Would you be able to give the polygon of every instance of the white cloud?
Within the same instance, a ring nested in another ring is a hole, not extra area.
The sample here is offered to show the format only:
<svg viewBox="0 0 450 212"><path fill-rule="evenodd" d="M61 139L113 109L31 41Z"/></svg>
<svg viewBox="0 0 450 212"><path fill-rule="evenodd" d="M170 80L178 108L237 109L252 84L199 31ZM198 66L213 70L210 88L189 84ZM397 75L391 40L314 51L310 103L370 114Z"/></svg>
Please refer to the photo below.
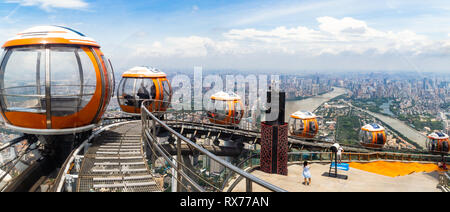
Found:
<svg viewBox="0 0 450 212"><path fill-rule="evenodd" d="M244 30L233 29L228 32L224 34L224 37L237 40L252 39L271 43L273 42L294 41L312 41L317 40L323 38L320 34L320 32L300 26L296 28L287 28L283 26L268 31L264 31L253 29L242 29Z"/></svg>
<svg viewBox="0 0 450 212"><path fill-rule="evenodd" d="M240 29L232 29L215 38L202 36L168 37L161 40L136 44L127 44L133 53L128 55L133 62L139 58L145 61L158 61L162 64L167 64L168 61L174 61L181 66L190 66L187 64L202 64L217 68L223 68L230 67L235 68L244 67L260 69L257 67L271 68L288 68L293 69L301 67L322 67L326 69L383 69L383 65L391 70L397 68L403 70L410 68L418 69L419 65L404 64L404 58L411 57L411 61L425 61L429 67L438 68L442 56L450 55L450 40L433 40L423 35L418 34L410 30L392 31L385 31L372 28L364 21L348 17L339 19L331 17L318 17L317 26L312 28L302 26L292 27L279 26L275 28L264 30L252 28Z"/></svg>
<svg viewBox="0 0 450 212"><path fill-rule="evenodd" d="M88 3L83 0L6 0L7 3L17 3L21 5L22 6L37 6L47 11L52 9L53 8L77 9L83 9L87 7L88 7Z"/></svg>
<svg viewBox="0 0 450 212"><path fill-rule="evenodd" d="M408 52L414 54L420 54L424 48L431 45L435 42L422 35L419 35L409 30L405 30L397 32L387 31L387 32L374 29L368 26L366 22L348 17L338 19L331 17L319 17L317 20L319 24L317 30L301 26L291 28L287 28L283 26L270 30L242 29L233 29L223 34L224 37L233 41L259 42L259 46L266 45L265 49L272 47L272 49L281 49L285 52L303 52L310 53L314 55L329 54L338 54L342 52L362 53L375 50L376 52L381 54L390 51L395 51Z"/></svg>
<svg viewBox="0 0 450 212"><path fill-rule="evenodd" d="M207 37L193 36L188 37L170 37L166 38L162 41L156 41L149 45L145 43L133 45L134 51L134 56L164 57L169 57L174 56L183 58L202 57L221 54L225 54L238 53L232 50L238 50L239 47L237 43L232 41L215 41L212 39Z"/></svg>

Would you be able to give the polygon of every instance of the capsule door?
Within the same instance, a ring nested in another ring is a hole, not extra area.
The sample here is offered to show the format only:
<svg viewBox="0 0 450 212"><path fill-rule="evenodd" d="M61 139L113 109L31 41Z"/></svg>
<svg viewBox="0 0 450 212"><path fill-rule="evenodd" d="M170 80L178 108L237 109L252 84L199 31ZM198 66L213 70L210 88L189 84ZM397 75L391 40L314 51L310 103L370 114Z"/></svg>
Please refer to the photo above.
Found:
<svg viewBox="0 0 450 212"><path fill-rule="evenodd" d="M386 140L385 132L383 131L379 132L373 132L374 136L373 135L374 139L373 144L378 145L384 145L384 144Z"/></svg>
<svg viewBox="0 0 450 212"><path fill-rule="evenodd" d="M119 87L117 97L120 108L121 107L122 111L129 113L138 113L137 108L138 110L137 102L134 94L135 88L135 78L122 78L122 79L119 84Z"/></svg>
<svg viewBox="0 0 450 212"><path fill-rule="evenodd" d="M449 152L449 148L450 150L449 145L449 139L446 139L442 141L442 152Z"/></svg>
<svg viewBox="0 0 450 212"><path fill-rule="evenodd" d="M438 146L437 141L437 140L429 138L428 137L426 142L427 146L427 149L432 152L437 151Z"/></svg>
<svg viewBox="0 0 450 212"><path fill-rule="evenodd" d="M232 102L233 106L233 109L232 109L234 113L232 117L232 119L234 124L239 124L244 114L243 105L241 101L234 101Z"/></svg>
<svg viewBox="0 0 450 212"><path fill-rule="evenodd" d="M229 118L231 115L230 106L228 102L227 101L217 100L212 99L211 101L213 106L213 107L209 113L210 121L213 123L225 125L229 123Z"/></svg>
<svg viewBox="0 0 450 212"><path fill-rule="evenodd" d="M368 145L372 144L374 137L373 138L373 133L368 131L362 130L361 129L360 136L361 144L366 145Z"/></svg>
<svg viewBox="0 0 450 212"><path fill-rule="evenodd" d="M289 127L289 132L291 135L295 135L294 134L295 125L294 127L295 124L295 119L291 117L290 116L288 125Z"/></svg>
<svg viewBox="0 0 450 212"><path fill-rule="evenodd" d="M304 134L305 126L304 120L300 119L294 119L294 135L298 136L302 136L303 138Z"/></svg>
<svg viewBox="0 0 450 212"><path fill-rule="evenodd" d="M305 120L307 125L307 127L305 129L305 137L312 138L315 136L318 131L318 124L316 119L308 119L310 120Z"/></svg>
<svg viewBox="0 0 450 212"><path fill-rule="evenodd" d="M162 90L162 100L161 111L166 111L170 104L172 95L172 90L170 84L167 79L168 78L163 78L159 80L161 84Z"/></svg>

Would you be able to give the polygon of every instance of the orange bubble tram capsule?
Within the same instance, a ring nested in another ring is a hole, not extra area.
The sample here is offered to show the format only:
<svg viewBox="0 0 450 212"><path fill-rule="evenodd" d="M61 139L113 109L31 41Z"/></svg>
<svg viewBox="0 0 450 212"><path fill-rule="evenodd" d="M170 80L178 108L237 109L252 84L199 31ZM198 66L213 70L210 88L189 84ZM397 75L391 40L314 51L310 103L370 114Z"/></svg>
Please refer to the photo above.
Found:
<svg viewBox="0 0 450 212"><path fill-rule="evenodd" d="M289 131L291 135L304 138L312 138L316 136L319 130L317 118L317 116L313 113L305 111L298 111L292 114L291 114L289 122Z"/></svg>
<svg viewBox="0 0 450 212"><path fill-rule="evenodd" d="M432 152L448 153L449 151L449 137L447 134L440 132L434 132L427 136L426 146L429 151Z"/></svg>
<svg viewBox="0 0 450 212"><path fill-rule="evenodd" d="M228 93L221 91L211 96L211 100L212 106L207 112L208 117L211 123L223 125L230 125L239 124L242 118L244 113L243 106L241 99L241 97L231 92Z"/></svg>
<svg viewBox="0 0 450 212"><path fill-rule="evenodd" d="M382 148L386 142L386 137L385 128L376 123L373 123L365 125L361 128L360 135L360 141L361 145L374 148Z"/></svg>
<svg viewBox="0 0 450 212"><path fill-rule="evenodd" d="M25 133L32 134L52 135L57 134L70 134L90 130L96 126L106 109L113 92L114 87L112 66L105 58L97 42L74 30L65 27L55 26L39 26L28 29L18 34L3 45L4 51L1 62L0 75L0 111L8 128Z"/></svg>
<svg viewBox="0 0 450 212"><path fill-rule="evenodd" d="M119 105L123 112L134 115L140 115L141 111L141 105L145 100L149 100L147 108L150 112L159 111L166 111L170 104L172 93L172 89L168 80L166 74L154 68L142 67L135 67L123 73L122 78L117 91L117 97Z"/></svg>

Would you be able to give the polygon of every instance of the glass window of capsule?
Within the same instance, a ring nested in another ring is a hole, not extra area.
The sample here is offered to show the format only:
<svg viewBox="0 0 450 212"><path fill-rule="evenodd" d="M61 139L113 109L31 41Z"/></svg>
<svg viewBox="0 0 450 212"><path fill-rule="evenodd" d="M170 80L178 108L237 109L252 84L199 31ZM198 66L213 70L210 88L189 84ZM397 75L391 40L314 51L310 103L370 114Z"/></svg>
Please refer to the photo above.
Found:
<svg viewBox="0 0 450 212"><path fill-rule="evenodd" d="M134 67L123 74L117 93L119 104L123 112L135 114L140 114L140 107L145 100L147 109L151 112L156 111L164 111L169 107L171 99L172 91L170 84L167 79L166 74L156 69L144 67Z"/></svg>
<svg viewBox="0 0 450 212"><path fill-rule="evenodd" d="M427 149L431 152L439 152L448 153L449 151L449 145L450 145L449 141L449 137L447 134L440 132L436 132L429 135L428 135L426 143Z"/></svg>
<svg viewBox="0 0 450 212"><path fill-rule="evenodd" d="M0 101L2 114L9 125L19 127L15 129L21 131L28 129L54 129L75 128L97 123L105 110L112 92L112 77L113 73L104 66L104 57L95 41L67 28L50 26L32 28L7 41L3 47L5 48L0 69ZM65 36L56 40L51 37L60 35L52 35L53 32L61 32ZM68 38L77 37L82 43L77 43ZM35 31L39 30L40 34L35 35ZM44 36L44 34L48 36L43 38L38 36Z"/></svg>
<svg viewBox="0 0 450 212"><path fill-rule="evenodd" d="M316 136L318 132L319 129L316 115L310 112L302 111L298 111L292 114L291 115L289 121L289 130L290 134L299 137L308 138L312 138Z"/></svg>
<svg viewBox="0 0 450 212"><path fill-rule="evenodd" d="M244 114L242 102L239 96L231 92L227 93L223 92L219 92L211 96L211 102L209 108L208 106L207 115L209 119L212 123L224 125L230 125L239 124Z"/></svg>
<svg viewBox="0 0 450 212"><path fill-rule="evenodd" d="M386 142L386 138L385 129L381 126L377 124L373 123L372 124L368 124L362 127L360 133L360 141L363 146L374 147L382 147L385 143Z"/></svg>

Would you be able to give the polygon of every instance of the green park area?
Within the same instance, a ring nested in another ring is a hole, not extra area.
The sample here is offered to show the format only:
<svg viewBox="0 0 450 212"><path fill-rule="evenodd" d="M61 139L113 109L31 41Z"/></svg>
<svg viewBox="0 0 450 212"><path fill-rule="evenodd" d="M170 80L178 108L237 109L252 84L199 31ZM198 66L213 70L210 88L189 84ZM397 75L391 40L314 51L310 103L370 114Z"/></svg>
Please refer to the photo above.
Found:
<svg viewBox="0 0 450 212"><path fill-rule="evenodd" d="M431 129L431 131L438 130L442 130L443 126L442 122L440 121L432 121L430 117L422 117L422 118L419 116L405 115L402 114L398 115L398 119L407 123L411 124L411 126L417 130L422 131L424 130L424 127L427 127Z"/></svg>
<svg viewBox="0 0 450 212"><path fill-rule="evenodd" d="M359 136L360 122L359 117L352 114L347 115L349 116L339 116L337 119L337 128L336 130L337 138L336 138L339 143L346 144L357 144L359 140Z"/></svg>
<svg viewBox="0 0 450 212"><path fill-rule="evenodd" d="M380 106L385 103L389 101L389 99L387 98L371 98L369 99L352 99L352 104L357 107L373 112L378 113L382 113L382 109Z"/></svg>

